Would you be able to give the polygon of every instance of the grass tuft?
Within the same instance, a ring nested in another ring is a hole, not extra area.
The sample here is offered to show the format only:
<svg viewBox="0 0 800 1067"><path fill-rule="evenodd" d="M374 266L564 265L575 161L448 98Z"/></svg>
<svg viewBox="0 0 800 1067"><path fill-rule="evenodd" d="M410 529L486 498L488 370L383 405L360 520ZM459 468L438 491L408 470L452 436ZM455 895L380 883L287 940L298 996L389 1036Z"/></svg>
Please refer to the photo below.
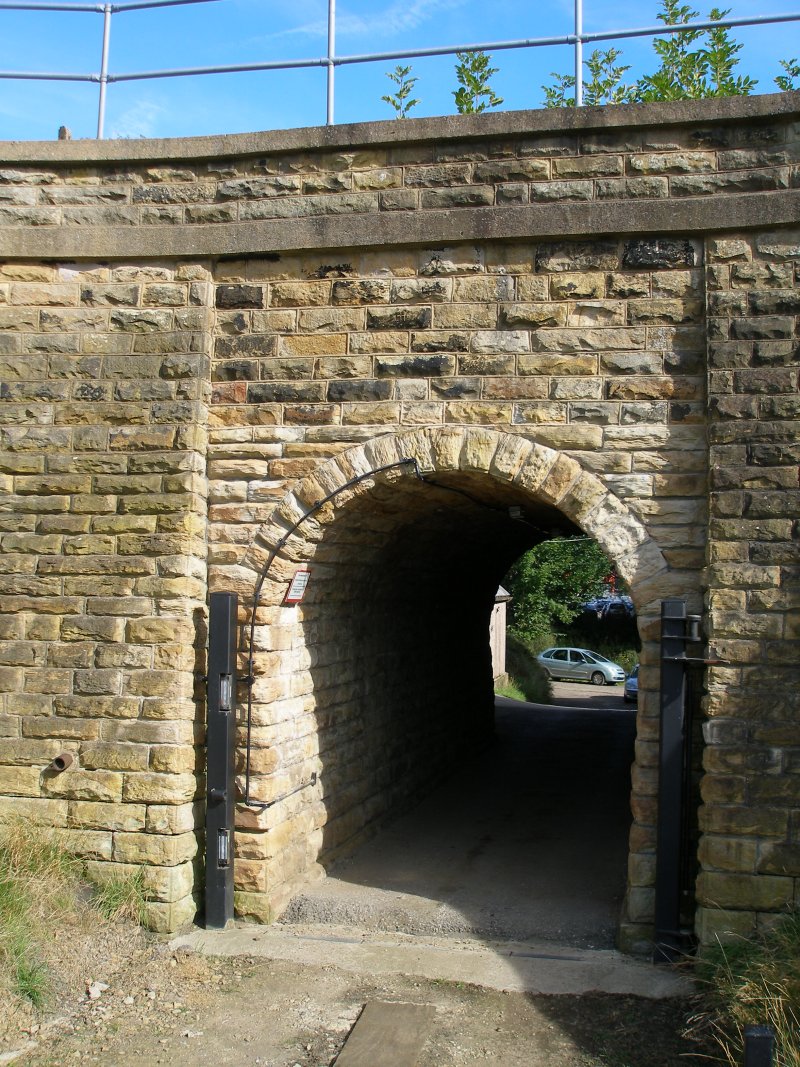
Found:
<svg viewBox="0 0 800 1067"><path fill-rule="evenodd" d="M145 922L147 897L144 887L143 871L137 870L134 874L112 878L96 886L93 893L93 904L103 917L111 921L122 919L128 919L140 925Z"/></svg>
<svg viewBox="0 0 800 1067"><path fill-rule="evenodd" d="M779 920L773 927L752 938L740 938L711 946L697 965L696 974L702 990L705 1009L692 1020L691 1033L709 1032L720 1047L727 1063L736 1067L742 1062L745 1027L749 1025L769 1025L776 1034L776 1067L800 1067L800 911L795 911Z"/></svg>

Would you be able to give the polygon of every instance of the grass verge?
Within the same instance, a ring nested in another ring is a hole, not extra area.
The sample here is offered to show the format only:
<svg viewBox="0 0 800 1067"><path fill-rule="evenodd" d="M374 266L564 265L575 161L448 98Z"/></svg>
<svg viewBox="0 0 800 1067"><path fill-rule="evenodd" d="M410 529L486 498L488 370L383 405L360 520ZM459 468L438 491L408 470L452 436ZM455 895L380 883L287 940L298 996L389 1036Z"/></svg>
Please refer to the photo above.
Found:
<svg viewBox="0 0 800 1067"><path fill-rule="evenodd" d="M19 1014L33 1009L39 1012L59 1002L62 991L86 979L76 972L89 965L99 969L104 950L119 934L110 930L111 924L127 919L141 925L146 900L141 873L112 879L88 892L82 863L63 846L55 832L18 823L7 824L0 831L0 1000ZM84 958L76 958L76 946L85 946Z"/></svg>
<svg viewBox="0 0 800 1067"><path fill-rule="evenodd" d="M33 832L23 824L14 823L5 828L0 839L0 987L5 984L7 994L27 1000L39 1009L45 1005L50 987L43 951L50 931L70 916L80 884L80 864L59 847L52 834Z"/></svg>
<svg viewBox="0 0 800 1067"><path fill-rule="evenodd" d="M753 938L740 938L712 946L697 963L696 976L701 988L705 1007L692 1021L690 1033L709 1033L720 1048L725 1062L735 1067L743 1063L744 1031L747 1025L769 1025L776 1034L776 1067L800 1067L800 911L795 911L779 920L774 927Z"/></svg>
<svg viewBox="0 0 800 1067"><path fill-rule="evenodd" d="M511 632L507 633L506 660L508 683L497 687L495 692L512 699L536 703L549 703L551 699L551 689L549 680L535 658L535 653L528 643Z"/></svg>

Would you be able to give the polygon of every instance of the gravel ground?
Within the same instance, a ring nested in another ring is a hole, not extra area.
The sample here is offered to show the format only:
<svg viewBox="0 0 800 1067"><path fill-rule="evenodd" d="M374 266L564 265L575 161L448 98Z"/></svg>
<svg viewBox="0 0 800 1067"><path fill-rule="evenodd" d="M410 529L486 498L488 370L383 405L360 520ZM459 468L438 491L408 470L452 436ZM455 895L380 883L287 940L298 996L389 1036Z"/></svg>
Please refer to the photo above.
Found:
<svg viewBox="0 0 800 1067"><path fill-rule="evenodd" d="M209 957L151 942L138 947L94 999L89 996L90 975L71 1001L72 1016L27 1036L37 1043L14 1061L27 1067L62 1067L84 1063L115 1067L140 1067L152 1064L188 1067L207 1062L240 1067L330 1067L368 1000L397 1001L433 1005L437 1014L417 1067L444 1067L482 1063L524 1067L685 1067L685 1054L698 1050L680 1036L692 1003L682 998L655 1001L627 996L596 995L547 997L496 991L459 983L420 979L404 975L367 978L331 966L312 967L282 960Z"/></svg>

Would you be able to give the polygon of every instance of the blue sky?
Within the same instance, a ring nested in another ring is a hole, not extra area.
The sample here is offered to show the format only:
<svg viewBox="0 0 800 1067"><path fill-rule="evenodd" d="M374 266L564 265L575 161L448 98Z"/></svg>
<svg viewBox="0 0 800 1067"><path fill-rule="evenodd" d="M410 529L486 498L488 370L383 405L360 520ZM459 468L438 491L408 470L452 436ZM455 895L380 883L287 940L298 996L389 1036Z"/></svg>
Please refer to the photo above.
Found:
<svg viewBox="0 0 800 1067"><path fill-rule="evenodd" d="M327 48L326 0L217 0L205 3L125 12L113 16L109 68L111 73L321 57ZM175 78L108 85L106 137L186 136L319 125L325 122L325 70L315 69ZM574 0L509 0L490 6L483 0L337 0L337 53L341 55L563 35L573 31ZM93 13L0 10L0 69L91 73L99 70L103 16ZM59 125L69 126L75 139L96 135L98 86L89 83L0 80L0 140L55 138ZM543 106L542 86L551 71L571 72L573 61L570 47L496 52L492 61L499 70L492 83L506 110ZM336 68L336 122L391 119L394 115L380 97L393 89L386 75L394 61ZM732 32L744 46L739 71L758 78L757 92L773 92L780 59L800 58L800 22L789 24L741 28ZM456 87L452 56L413 60L420 103L413 116L444 115L455 111L452 92ZM640 0L634 8L607 0L584 0L584 30L590 32L657 24L658 0ZM733 17L799 12L800 0L731 0ZM654 67L652 44L646 40L619 41L631 80ZM706 18L712 4L694 7Z"/></svg>

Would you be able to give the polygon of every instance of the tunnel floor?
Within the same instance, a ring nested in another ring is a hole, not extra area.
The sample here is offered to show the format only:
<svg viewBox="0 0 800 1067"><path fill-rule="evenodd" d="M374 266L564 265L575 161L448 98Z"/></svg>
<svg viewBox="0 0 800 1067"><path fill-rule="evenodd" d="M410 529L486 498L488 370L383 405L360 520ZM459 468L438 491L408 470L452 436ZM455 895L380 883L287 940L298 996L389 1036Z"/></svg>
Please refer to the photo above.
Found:
<svg viewBox="0 0 800 1067"><path fill-rule="evenodd" d="M635 734L635 712L621 708L586 709L528 704L496 698L496 742L478 759L465 765L418 804L329 870L327 879L307 887L293 899L282 919L284 923L321 923L431 935L479 937L494 940L546 940L582 948L609 948L614 946L626 877L631 767Z"/></svg>

